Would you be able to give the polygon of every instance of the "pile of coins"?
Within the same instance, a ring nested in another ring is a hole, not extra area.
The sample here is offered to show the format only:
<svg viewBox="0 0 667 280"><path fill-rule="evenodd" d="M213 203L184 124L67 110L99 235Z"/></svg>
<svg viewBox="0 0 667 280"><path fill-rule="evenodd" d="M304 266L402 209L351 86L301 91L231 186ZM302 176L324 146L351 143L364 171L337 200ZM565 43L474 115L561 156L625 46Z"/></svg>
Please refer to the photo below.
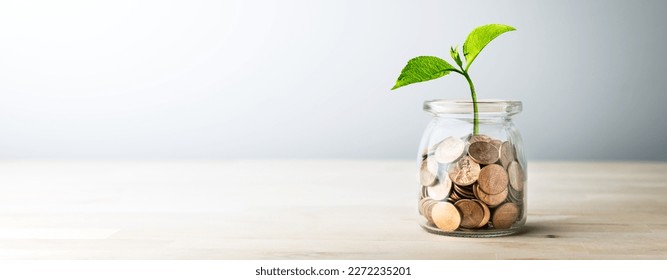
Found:
<svg viewBox="0 0 667 280"><path fill-rule="evenodd" d="M470 135L463 139L455 137L447 137L432 148L423 152L419 174L420 188L419 212L431 224L443 231L486 229L508 229L523 216L524 187L526 179L525 173L517 157L515 148L510 141L503 141L483 135Z"/></svg>

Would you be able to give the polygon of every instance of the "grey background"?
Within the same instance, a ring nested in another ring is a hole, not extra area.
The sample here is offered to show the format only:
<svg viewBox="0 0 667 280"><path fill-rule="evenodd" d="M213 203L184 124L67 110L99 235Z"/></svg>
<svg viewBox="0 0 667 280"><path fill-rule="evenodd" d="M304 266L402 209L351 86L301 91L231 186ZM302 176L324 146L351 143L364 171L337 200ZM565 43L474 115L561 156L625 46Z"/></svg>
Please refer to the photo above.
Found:
<svg viewBox="0 0 667 280"><path fill-rule="evenodd" d="M110 1L104 4L87 1L1 1L0 7L0 159L42 158L133 159L186 158L232 159L237 158L414 158L422 131L430 118L421 110L423 100L443 98L469 98L466 82L455 75L389 92L405 61L420 54L447 57L449 46L462 43L471 28L488 23L503 23L515 26L519 31L501 36L484 50L470 70L481 98L522 99L525 110L515 119L523 135L528 160L667 160L666 82L667 1L269 1Z"/></svg>

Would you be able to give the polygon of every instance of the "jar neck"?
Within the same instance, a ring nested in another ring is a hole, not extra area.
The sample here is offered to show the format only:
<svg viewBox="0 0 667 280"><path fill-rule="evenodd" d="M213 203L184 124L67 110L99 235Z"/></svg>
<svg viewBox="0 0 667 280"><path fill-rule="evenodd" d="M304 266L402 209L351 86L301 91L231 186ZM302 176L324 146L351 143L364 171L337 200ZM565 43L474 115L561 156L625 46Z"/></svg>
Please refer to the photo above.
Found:
<svg viewBox="0 0 667 280"><path fill-rule="evenodd" d="M445 118L466 120L475 118L475 114L473 102L469 101L455 100L433 100L424 102L424 111L438 118ZM477 102L477 115L479 120L492 121L508 121L522 110L522 103L518 101L488 100L481 100Z"/></svg>
<svg viewBox="0 0 667 280"><path fill-rule="evenodd" d="M507 122L512 121L513 115L501 114L478 114L478 120L483 121L488 123L493 122ZM465 121L474 121L474 114L435 114L431 113L432 116L437 119L444 120L451 119Z"/></svg>

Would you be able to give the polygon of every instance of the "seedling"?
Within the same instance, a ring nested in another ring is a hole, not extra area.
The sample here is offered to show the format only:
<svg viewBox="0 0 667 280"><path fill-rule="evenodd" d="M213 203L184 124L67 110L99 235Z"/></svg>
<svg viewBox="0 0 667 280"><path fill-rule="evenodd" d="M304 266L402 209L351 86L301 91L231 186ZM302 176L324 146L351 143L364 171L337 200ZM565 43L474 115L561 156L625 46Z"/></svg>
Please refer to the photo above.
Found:
<svg viewBox="0 0 667 280"><path fill-rule="evenodd" d="M458 47L450 47L450 56L455 62L458 68L453 66L443 59L433 56L419 56L409 60L407 64L401 72L392 90L396 89L400 87L415 83L427 81L442 77L452 72L455 72L464 76L469 84L473 105L474 116L473 131L475 135L479 134L479 122L477 98L474 85L468 71L472 63L487 44L503 33L516 30L515 28L507 25L499 24L490 24L475 28L468 36L463 46L463 54L466 62L464 67L458 51Z"/></svg>

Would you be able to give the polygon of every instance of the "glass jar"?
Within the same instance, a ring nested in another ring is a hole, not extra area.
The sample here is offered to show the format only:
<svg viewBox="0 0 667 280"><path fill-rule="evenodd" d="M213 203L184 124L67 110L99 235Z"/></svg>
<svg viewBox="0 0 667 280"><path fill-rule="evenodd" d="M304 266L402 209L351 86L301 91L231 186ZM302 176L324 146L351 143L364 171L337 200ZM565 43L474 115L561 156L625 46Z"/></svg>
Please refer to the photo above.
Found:
<svg viewBox="0 0 667 280"><path fill-rule="evenodd" d="M509 235L520 231L526 220L526 172L527 168L520 135L511 118L523 109L520 101L478 100L478 133L474 133L475 121L472 101L442 100L433 100L424 102L424 110L434 116L424 131L419 150L418 159L419 200L418 205L420 227L431 233L453 236L470 237L489 237Z"/></svg>

